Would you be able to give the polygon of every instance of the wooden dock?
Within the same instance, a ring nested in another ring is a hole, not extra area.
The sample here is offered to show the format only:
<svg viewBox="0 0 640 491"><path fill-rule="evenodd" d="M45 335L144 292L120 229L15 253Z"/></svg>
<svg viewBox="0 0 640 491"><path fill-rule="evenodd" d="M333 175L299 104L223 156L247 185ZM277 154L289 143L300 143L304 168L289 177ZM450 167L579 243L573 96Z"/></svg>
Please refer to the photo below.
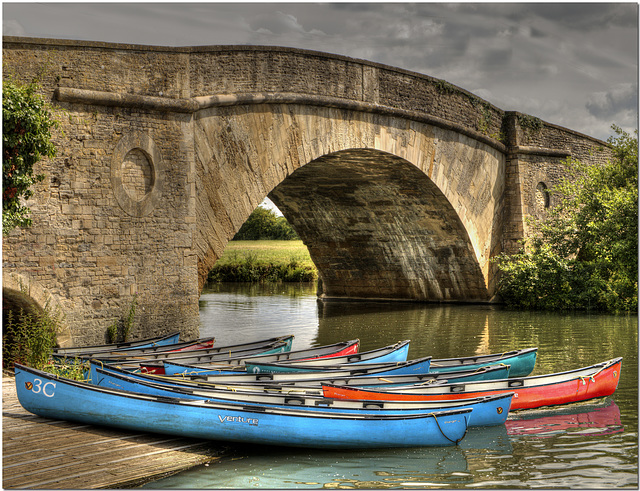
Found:
<svg viewBox="0 0 640 491"><path fill-rule="evenodd" d="M219 458L226 450L219 443L207 441L125 431L48 419L36 416L23 409L17 398L14 377L3 377L2 391L3 471L3 489L73 489L130 488Z"/></svg>

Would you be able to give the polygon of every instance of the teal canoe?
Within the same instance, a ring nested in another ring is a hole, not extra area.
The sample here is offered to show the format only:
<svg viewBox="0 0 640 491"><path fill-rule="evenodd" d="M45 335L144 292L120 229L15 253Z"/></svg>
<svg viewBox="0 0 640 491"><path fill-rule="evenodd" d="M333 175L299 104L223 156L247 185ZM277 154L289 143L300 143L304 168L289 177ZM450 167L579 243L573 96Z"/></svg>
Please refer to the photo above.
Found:
<svg viewBox="0 0 640 491"><path fill-rule="evenodd" d="M527 376L534 370L536 361L538 348L533 348L521 349L500 353L453 358L441 359L432 359L430 369L431 373L444 373L464 369L479 368L483 366L502 364L510 365L510 377L523 377Z"/></svg>

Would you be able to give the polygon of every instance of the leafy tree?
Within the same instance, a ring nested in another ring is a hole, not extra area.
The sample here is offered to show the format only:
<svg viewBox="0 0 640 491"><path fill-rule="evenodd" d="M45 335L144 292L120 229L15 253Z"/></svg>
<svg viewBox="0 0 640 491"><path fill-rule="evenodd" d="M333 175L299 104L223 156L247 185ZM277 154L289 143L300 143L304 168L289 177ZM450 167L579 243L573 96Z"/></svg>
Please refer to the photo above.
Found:
<svg viewBox="0 0 640 491"><path fill-rule="evenodd" d="M234 237L233 240L294 240L299 238L296 233L284 217L277 216L273 210L266 209L262 207L257 207L252 213Z"/></svg>
<svg viewBox="0 0 640 491"><path fill-rule="evenodd" d="M43 157L53 158L56 154L56 148L51 139L51 129L59 124L52 116L45 101L37 94L38 86L35 81L28 84L20 84L6 79L3 84L3 235L7 235L15 226L26 227L31 225L28 208L21 203L21 199L29 199L33 193L30 186L44 179L44 175L34 175L33 166Z"/></svg>
<svg viewBox="0 0 640 491"><path fill-rule="evenodd" d="M634 138L614 125L616 136L609 139L615 157L602 166L583 164L573 158L566 162L570 176L552 191L560 197L559 205L550 210L546 218L532 222L533 237L525 250L511 256L501 255L498 259L502 275L498 291L507 304L532 309L558 310L581 309L615 312L631 312L637 310L638 244L638 152L637 130Z"/></svg>

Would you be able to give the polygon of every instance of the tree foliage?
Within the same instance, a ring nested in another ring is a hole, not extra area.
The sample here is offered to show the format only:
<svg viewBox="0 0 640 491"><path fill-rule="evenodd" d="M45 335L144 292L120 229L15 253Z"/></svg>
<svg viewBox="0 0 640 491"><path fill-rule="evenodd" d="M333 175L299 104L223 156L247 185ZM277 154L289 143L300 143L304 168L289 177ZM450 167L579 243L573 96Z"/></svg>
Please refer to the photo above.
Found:
<svg viewBox="0 0 640 491"><path fill-rule="evenodd" d="M262 207L257 207L252 213L234 237L233 240L294 240L299 239L298 235L293 229L285 218L277 215L273 210L266 209Z"/></svg>
<svg viewBox="0 0 640 491"><path fill-rule="evenodd" d="M29 199L33 193L31 186L44 179L44 175L34 175L33 166L43 157L54 157L57 149L51 140L51 129L58 124L51 114L45 101L37 94L38 86L36 82L25 84L16 83L9 79L3 81L3 235L8 234L13 228L30 226L29 209L20 201Z"/></svg>
<svg viewBox="0 0 640 491"><path fill-rule="evenodd" d="M522 251L512 256L502 255L497 259L502 274L498 291L507 304L529 309L562 310L574 309L613 312L632 312L637 310L638 248L638 150L637 131L634 137L614 126L617 136L609 138L615 156L604 165L586 165L574 159L566 161L570 176L552 191L559 196L559 204L550 210L544 219L532 221L533 237Z"/></svg>

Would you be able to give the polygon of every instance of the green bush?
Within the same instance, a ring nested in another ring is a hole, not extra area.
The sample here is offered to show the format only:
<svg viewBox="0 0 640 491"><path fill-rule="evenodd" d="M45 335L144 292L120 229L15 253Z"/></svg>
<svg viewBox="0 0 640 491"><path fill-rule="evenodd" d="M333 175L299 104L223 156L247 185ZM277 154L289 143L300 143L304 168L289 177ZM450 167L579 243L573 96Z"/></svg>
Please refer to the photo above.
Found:
<svg viewBox="0 0 640 491"><path fill-rule="evenodd" d="M296 240L300 238L284 217L276 215L274 211L258 207L252 213L234 237L233 240Z"/></svg>
<svg viewBox="0 0 640 491"><path fill-rule="evenodd" d="M137 295L134 295L133 299L126 317L114 320L107 328L106 335L107 343L125 342L129 341L130 334L135 324L135 316L137 304Z"/></svg>
<svg viewBox="0 0 640 491"><path fill-rule="evenodd" d="M35 82L25 85L16 83L9 79L3 81L3 235L7 235L15 227L27 227L31 225L30 210L20 200L29 199L33 193L30 186L44 179L44 175L34 175L33 166L43 157L53 158L56 154L56 148L52 142L51 129L59 124L52 116L45 101L37 94L38 86Z"/></svg>
<svg viewBox="0 0 640 491"><path fill-rule="evenodd" d="M520 253L510 256L503 254L497 258L501 274L498 291L503 300L509 305L521 308L551 310L592 310L615 313L637 312L638 244L638 153L637 131L635 138L613 126L618 136L610 139L615 157L604 165L585 165L571 158L566 163L570 176L552 191L559 197L559 204L550 210L546 218L531 222L532 237Z"/></svg>
<svg viewBox="0 0 640 491"><path fill-rule="evenodd" d="M208 278L208 282L248 282L252 283L267 282L309 282L317 279L317 273L314 268L300 265L297 261L293 260L283 264L275 264L271 262L262 263L257 261L255 254L250 254L240 258L236 257L232 262L216 265L210 272Z"/></svg>

